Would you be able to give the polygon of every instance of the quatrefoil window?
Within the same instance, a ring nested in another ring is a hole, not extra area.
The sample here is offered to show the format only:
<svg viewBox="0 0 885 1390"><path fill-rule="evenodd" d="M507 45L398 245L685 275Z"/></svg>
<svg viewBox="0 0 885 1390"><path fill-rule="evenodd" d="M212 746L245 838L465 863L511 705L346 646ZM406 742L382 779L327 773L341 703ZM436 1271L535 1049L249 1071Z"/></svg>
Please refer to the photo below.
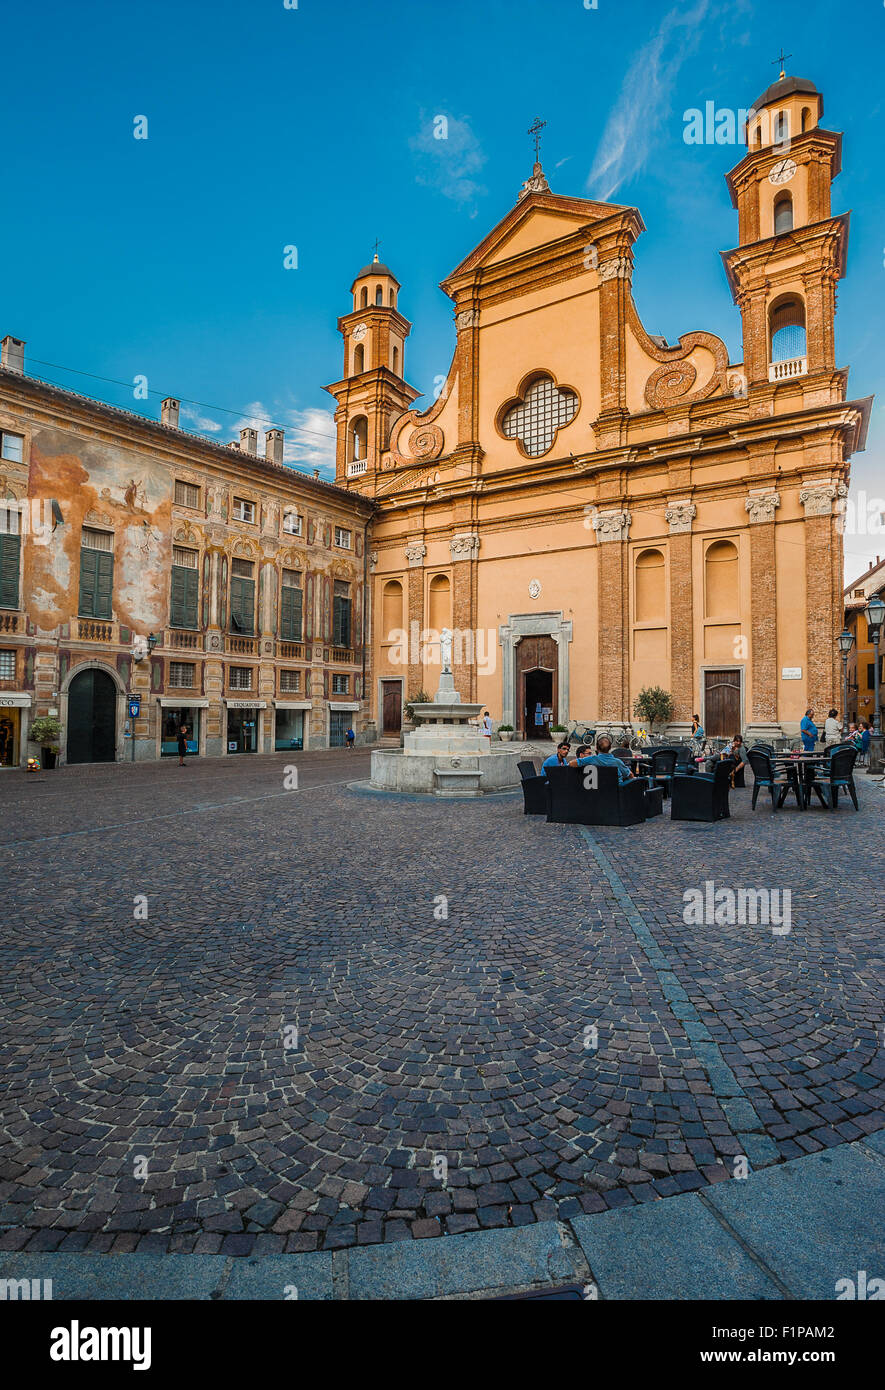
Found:
<svg viewBox="0 0 885 1390"><path fill-rule="evenodd" d="M499 418L499 427L505 438L517 440L524 454L533 458L540 457L549 451L553 444L558 430L574 419L578 409L578 394L567 386L557 386L550 375L542 374L533 377L525 390L514 400L505 404Z"/></svg>

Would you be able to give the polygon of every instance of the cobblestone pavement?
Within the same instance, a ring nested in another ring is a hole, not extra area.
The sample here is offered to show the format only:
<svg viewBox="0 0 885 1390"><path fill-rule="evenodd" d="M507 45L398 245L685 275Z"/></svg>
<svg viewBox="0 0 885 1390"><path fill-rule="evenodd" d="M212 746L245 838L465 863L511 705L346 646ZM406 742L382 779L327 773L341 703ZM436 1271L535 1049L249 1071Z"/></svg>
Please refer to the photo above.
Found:
<svg viewBox="0 0 885 1390"><path fill-rule="evenodd" d="M885 1127L885 1065L882 1052L882 791L860 776L861 811L750 811L750 790L732 794L732 820L714 826L671 824L668 814L637 828L584 830L523 816L519 796L452 802L367 794L344 784L367 775L367 753L297 754L300 791L284 790L285 757L66 769L0 777L0 871L3 881L0 1155L0 1250L273 1254L436 1236L597 1212L689 1191L735 1175L735 1158L757 1168L847 1142ZM711 879L717 888L791 890L789 933L763 925L686 924L683 893Z"/></svg>

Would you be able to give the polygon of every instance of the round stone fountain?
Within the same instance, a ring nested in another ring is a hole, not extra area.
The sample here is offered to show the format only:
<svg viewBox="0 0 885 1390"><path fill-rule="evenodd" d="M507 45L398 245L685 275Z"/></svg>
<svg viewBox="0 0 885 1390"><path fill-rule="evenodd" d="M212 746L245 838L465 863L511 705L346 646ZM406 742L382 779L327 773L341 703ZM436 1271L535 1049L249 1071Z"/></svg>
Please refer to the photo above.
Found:
<svg viewBox="0 0 885 1390"><path fill-rule="evenodd" d="M382 790L431 794L442 797L474 797L516 785L520 782L517 763L525 754L518 748L497 746L493 751L490 740L473 721L480 715L484 705L463 703L455 686L451 663L452 633L443 628L440 645L443 669L434 701L413 705L413 717L418 727L404 735L402 750L377 749L372 752L370 786Z"/></svg>

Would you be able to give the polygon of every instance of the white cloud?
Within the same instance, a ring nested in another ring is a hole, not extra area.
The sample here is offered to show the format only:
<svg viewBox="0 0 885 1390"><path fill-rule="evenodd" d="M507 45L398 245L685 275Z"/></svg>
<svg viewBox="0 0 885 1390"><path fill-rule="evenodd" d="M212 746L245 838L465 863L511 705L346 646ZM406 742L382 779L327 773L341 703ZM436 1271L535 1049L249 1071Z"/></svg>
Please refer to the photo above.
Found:
<svg viewBox="0 0 885 1390"><path fill-rule="evenodd" d="M190 405L182 403L180 410L180 418L189 421L197 432L207 432L216 433L222 430L223 426L213 419L203 416Z"/></svg>
<svg viewBox="0 0 885 1390"><path fill-rule="evenodd" d="M333 412L317 408L308 408L304 410L291 410L286 413L282 423L287 432L284 450L285 462L302 468L319 468L321 473L334 479L335 467L336 431Z"/></svg>
<svg viewBox="0 0 885 1390"><path fill-rule="evenodd" d="M692 10L672 9L664 17L654 37L638 51L624 78L618 98L605 127L587 183L594 196L604 201L610 199L620 186L641 170L649 155L660 122L668 113L671 93L681 67L700 40L700 26L710 10L710 0L698 0Z"/></svg>
<svg viewBox="0 0 885 1390"><path fill-rule="evenodd" d="M422 111L419 134L410 138L409 145L418 166L417 182L432 188L462 206L473 205L478 197L484 196L488 190L474 179L485 163L487 158L467 121L444 113L428 116Z"/></svg>

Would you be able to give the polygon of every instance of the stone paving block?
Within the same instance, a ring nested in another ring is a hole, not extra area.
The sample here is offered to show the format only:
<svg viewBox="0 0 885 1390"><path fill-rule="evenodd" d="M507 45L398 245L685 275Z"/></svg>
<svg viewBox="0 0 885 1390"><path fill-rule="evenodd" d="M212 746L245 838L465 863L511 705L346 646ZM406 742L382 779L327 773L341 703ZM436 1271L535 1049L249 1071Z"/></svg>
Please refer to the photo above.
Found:
<svg viewBox="0 0 885 1390"><path fill-rule="evenodd" d="M77 1300L207 1300L221 1282L228 1260L222 1255L172 1255L35 1254L21 1253L1 1259L0 1278L25 1278L52 1279L52 1301Z"/></svg>
<svg viewBox="0 0 885 1390"><path fill-rule="evenodd" d="M332 1252L321 1251L305 1254L294 1254L256 1258L234 1259L221 1301L248 1300L268 1301L294 1299L296 1290L298 1301L330 1300L334 1297L332 1277Z"/></svg>
<svg viewBox="0 0 885 1390"><path fill-rule="evenodd" d="M754 1173L746 1180L720 1184L708 1190L706 1198L727 1220L737 1233L798 1299L834 1299L836 1281L842 1277L856 1278L858 1270L885 1271L885 1165L867 1157L859 1146L844 1146Z"/></svg>
<svg viewBox="0 0 885 1390"><path fill-rule="evenodd" d="M571 1220L603 1299L660 1300L748 1299L773 1300L782 1297L775 1283L766 1277L696 1196L680 1196L599 1215L575 1217Z"/></svg>

